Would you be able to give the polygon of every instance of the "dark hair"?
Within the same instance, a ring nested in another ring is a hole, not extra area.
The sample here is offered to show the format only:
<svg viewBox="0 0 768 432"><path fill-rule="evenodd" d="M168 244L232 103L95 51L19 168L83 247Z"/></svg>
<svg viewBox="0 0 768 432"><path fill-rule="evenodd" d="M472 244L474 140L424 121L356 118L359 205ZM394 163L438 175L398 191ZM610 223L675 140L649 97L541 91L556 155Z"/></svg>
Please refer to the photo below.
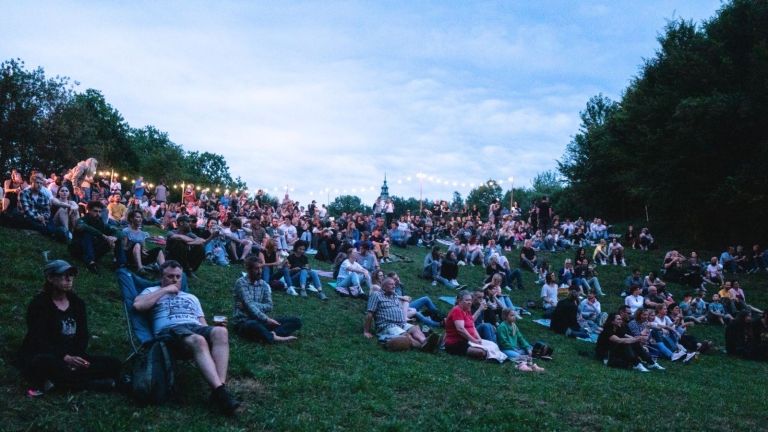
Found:
<svg viewBox="0 0 768 432"><path fill-rule="evenodd" d="M137 212L142 218L143 220L143 215L142 211L138 210L134 210L129 213L129 219L132 219L135 215Z"/></svg>
<svg viewBox="0 0 768 432"><path fill-rule="evenodd" d="M94 201L89 201L87 205L87 210L90 210L95 208L104 209L104 206L102 202L97 200L92 200Z"/></svg>
<svg viewBox="0 0 768 432"><path fill-rule="evenodd" d="M299 240L294 243L293 248L294 251L298 250L298 248L302 246L306 248L307 246L307 245L306 241L300 240Z"/></svg>
<svg viewBox="0 0 768 432"><path fill-rule="evenodd" d="M160 266L160 270L161 274L165 271L164 270L169 268L174 269L179 268L183 268L181 264L178 261L174 260L167 260Z"/></svg>
<svg viewBox="0 0 768 432"><path fill-rule="evenodd" d="M251 254L253 255L248 256L245 261L245 267L248 268L252 265L255 264L261 264L261 260L259 255L255 255Z"/></svg>

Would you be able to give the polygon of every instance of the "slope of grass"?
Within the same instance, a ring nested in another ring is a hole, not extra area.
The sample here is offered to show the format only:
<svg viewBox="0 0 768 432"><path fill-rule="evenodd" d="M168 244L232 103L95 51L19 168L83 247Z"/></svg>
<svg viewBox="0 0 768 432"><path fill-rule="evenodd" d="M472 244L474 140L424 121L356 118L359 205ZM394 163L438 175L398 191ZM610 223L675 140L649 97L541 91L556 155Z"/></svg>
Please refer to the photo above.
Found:
<svg viewBox="0 0 768 432"><path fill-rule="evenodd" d="M140 408L123 395L55 392L34 400L24 397L25 385L10 361L24 336L26 304L41 287L42 250L51 250L51 258L67 257L65 248L30 233L0 228L4 245L0 254L4 274L0 281L0 430L392 430L640 430L644 429L731 430L764 430L766 392L765 380L768 365L730 358L718 351L689 366L663 362L668 371L645 374L607 368L591 358L593 345L558 336L526 319L519 324L529 341L544 340L555 347L555 360L545 364L548 372L540 375L520 373L508 363L502 365L473 361L444 354L430 355L417 352L389 353L362 336L363 301L340 298L329 291L330 301L322 303L314 296L306 300L275 293L276 315L298 315L305 321L298 342L267 347L231 337L230 387L248 405L242 415L235 419L223 418L208 408L208 390L194 367L181 363L178 368L179 393L167 406ZM97 276L81 272L75 288L89 306L90 352L125 356L130 352L115 278L106 272ZM200 298L208 318L216 314L232 315L231 287L241 269L204 265L190 290ZM660 267L661 252L628 251L629 268L601 266L599 276L608 296L601 299L605 311L615 310L622 300L618 295L628 270L636 265L645 272ZM409 295L453 295L452 291L417 278L425 249L396 250L414 259L414 263L386 263L383 268L399 272ZM768 306L765 274L739 277L751 304ZM532 273L524 274L526 290L511 294L516 305L539 297ZM722 344L724 329L716 326L696 326L692 334ZM481 267L462 267L459 280L475 288L484 277ZM558 267L570 252L543 255ZM684 288L672 284L672 292L681 295ZM438 306L446 313L450 306L441 302Z"/></svg>

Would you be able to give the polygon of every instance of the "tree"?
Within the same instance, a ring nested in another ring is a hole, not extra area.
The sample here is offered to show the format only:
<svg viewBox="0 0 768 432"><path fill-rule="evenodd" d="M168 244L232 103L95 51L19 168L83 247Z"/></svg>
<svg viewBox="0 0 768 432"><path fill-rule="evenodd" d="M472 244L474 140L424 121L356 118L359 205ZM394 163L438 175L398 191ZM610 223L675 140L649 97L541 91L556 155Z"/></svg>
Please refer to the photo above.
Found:
<svg viewBox="0 0 768 432"><path fill-rule="evenodd" d="M458 191L454 191L453 194L452 202L450 204L451 211L458 212L462 210L464 205L464 201L461 195Z"/></svg>
<svg viewBox="0 0 768 432"><path fill-rule="evenodd" d="M502 197L502 189L495 180L489 179L488 181L471 190L467 197L466 202L467 206L471 208L475 204L482 214L487 216L490 203L495 199L500 201Z"/></svg>
<svg viewBox="0 0 768 432"><path fill-rule="evenodd" d="M359 197L350 195L342 195L335 198L328 207L328 211L331 216L337 217L344 213L351 213L358 212L371 213L371 208L363 204Z"/></svg>

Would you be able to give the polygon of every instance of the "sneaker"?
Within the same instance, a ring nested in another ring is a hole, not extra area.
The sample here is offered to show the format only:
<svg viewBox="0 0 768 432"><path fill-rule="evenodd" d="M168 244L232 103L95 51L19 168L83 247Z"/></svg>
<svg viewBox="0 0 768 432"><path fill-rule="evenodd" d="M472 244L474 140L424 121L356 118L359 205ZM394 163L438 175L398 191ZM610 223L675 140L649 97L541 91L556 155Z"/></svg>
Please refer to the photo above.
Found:
<svg viewBox="0 0 768 432"><path fill-rule="evenodd" d="M450 279L451 284L455 286L458 286L459 284L457 280L456 279L452 279L451 281Z"/></svg>
<svg viewBox="0 0 768 432"><path fill-rule="evenodd" d="M436 353L439 347L440 337L437 333L432 332L421 347L421 351L431 353Z"/></svg>
<svg viewBox="0 0 768 432"><path fill-rule="evenodd" d="M506 291L512 291L512 287L511 289L509 286L505 286L502 288Z"/></svg>
<svg viewBox="0 0 768 432"><path fill-rule="evenodd" d="M222 385L212 391L210 400L212 404L216 405L225 415L232 416L238 413L241 406L241 403L233 398L226 389L224 385Z"/></svg>
<svg viewBox="0 0 768 432"><path fill-rule="evenodd" d="M308 298L308 296L306 290L307 289L301 288L300 289L299 293L300 297L304 298Z"/></svg>
<svg viewBox="0 0 768 432"><path fill-rule="evenodd" d="M280 253L280 255L284 257L288 257L289 255L289 253L285 250L281 250Z"/></svg>
<svg viewBox="0 0 768 432"><path fill-rule="evenodd" d="M435 281L433 280L431 284L432 287L437 286L437 281Z"/></svg>
<svg viewBox="0 0 768 432"><path fill-rule="evenodd" d="M672 354L671 359L673 362L678 360L686 356L686 353L682 351L677 351Z"/></svg>
<svg viewBox="0 0 768 432"><path fill-rule="evenodd" d="M655 361L654 363L649 365L648 368L652 369L661 370L667 370Z"/></svg>
<svg viewBox="0 0 768 432"><path fill-rule="evenodd" d="M648 372L650 371L641 364L643 363L638 363L633 369L638 371L641 372Z"/></svg>
<svg viewBox="0 0 768 432"><path fill-rule="evenodd" d="M319 299L323 301L327 301L328 299L328 298L324 292L320 291L318 291L318 295Z"/></svg>
<svg viewBox="0 0 768 432"><path fill-rule="evenodd" d="M310 292L318 292L318 290L313 284L309 284L308 286L307 284L307 290Z"/></svg>
<svg viewBox="0 0 768 432"><path fill-rule="evenodd" d="M296 288L290 287L289 286L286 290L286 293L289 295L294 296L298 296L298 294L295 289Z"/></svg>
<svg viewBox="0 0 768 432"><path fill-rule="evenodd" d="M696 352L691 352L686 355L684 361L683 359L683 363L687 365L691 363L696 357L699 354Z"/></svg>
<svg viewBox="0 0 768 432"><path fill-rule="evenodd" d="M458 261L457 265L460 266L465 266L466 264L466 262L462 260Z"/></svg>

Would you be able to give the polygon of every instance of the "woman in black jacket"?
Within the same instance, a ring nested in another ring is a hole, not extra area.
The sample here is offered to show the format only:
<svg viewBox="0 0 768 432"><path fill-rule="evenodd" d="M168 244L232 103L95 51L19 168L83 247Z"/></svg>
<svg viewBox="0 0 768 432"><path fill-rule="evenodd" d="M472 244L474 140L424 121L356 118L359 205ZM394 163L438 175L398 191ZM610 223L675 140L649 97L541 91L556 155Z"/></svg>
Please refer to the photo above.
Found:
<svg viewBox="0 0 768 432"><path fill-rule="evenodd" d="M38 396L53 386L71 389L109 390L114 388L120 371L121 363L115 357L88 355L86 350L89 338L85 304L73 291L73 283L78 271L66 261L56 260L45 265L44 272L46 280L42 292L35 296L28 306L26 319L28 329L19 353L19 360L23 375L31 382L32 386L28 391L28 396Z"/></svg>

